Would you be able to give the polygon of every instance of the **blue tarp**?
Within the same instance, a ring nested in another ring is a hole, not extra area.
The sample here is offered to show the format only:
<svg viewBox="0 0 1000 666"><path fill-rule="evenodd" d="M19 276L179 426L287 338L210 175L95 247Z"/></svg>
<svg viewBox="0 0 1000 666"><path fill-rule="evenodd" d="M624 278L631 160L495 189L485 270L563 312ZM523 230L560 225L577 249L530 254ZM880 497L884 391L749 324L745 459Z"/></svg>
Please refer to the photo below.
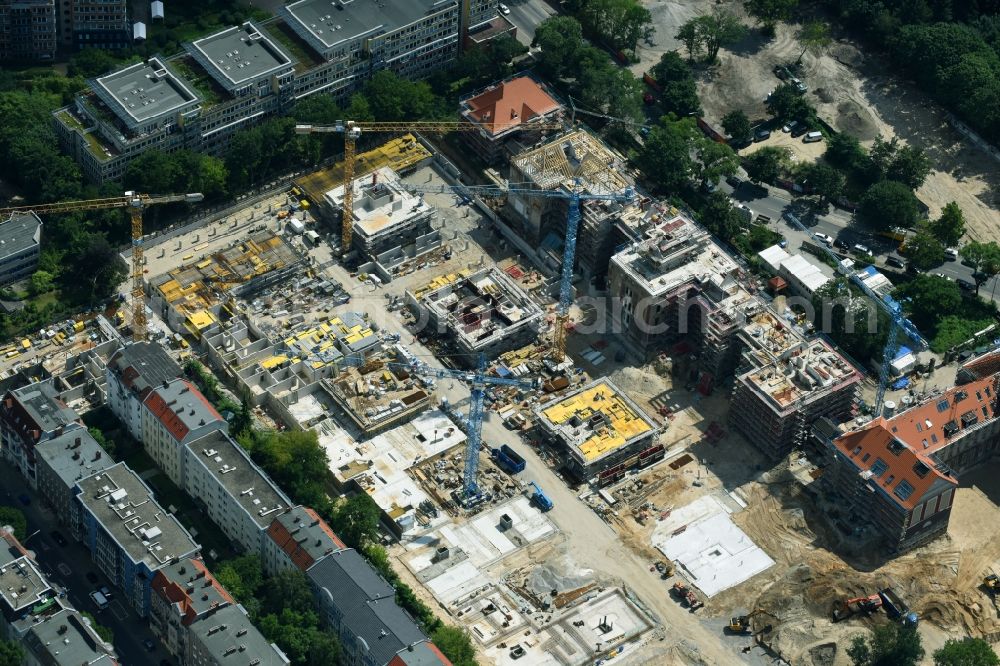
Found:
<svg viewBox="0 0 1000 666"><path fill-rule="evenodd" d="M512 376L512 372L509 369L502 365L501 365L496 368L496 372L498 376L506 378Z"/></svg>
<svg viewBox="0 0 1000 666"><path fill-rule="evenodd" d="M907 388L910 384L909 379L904 377L899 379L892 384L891 388L894 390L898 390Z"/></svg>
<svg viewBox="0 0 1000 666"><path fill-rule="evenodd" d="M876 276L879 272L875 266L870 265L864 268L862 272L870 276Z"/></svg>
<svg viewBox="0 0 1000 666"><path fill-rule="evenodd" d="M897 360L907 355L912 353L912 350L905 346L901 346L898 351L896 357L892 360Z"/></svg>

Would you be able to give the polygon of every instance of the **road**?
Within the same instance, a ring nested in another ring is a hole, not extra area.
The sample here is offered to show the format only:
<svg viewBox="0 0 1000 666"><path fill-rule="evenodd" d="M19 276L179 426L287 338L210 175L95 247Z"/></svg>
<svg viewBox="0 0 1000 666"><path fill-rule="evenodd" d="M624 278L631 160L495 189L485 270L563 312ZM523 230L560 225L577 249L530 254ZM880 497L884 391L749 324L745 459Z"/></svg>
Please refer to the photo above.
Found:
<svg viewBox="0 0 1000 666"><path fill-rule="evenodd" d="M798 247L802 240L811 240L811 234L822 232L851 246L861 243L876 253L875 265L885 267L885 258L890 255L902 258L894 251L896 243L888 239L877 237L871 232L853 224L853 217L849 212L831 206L827 214L813 215L807 212L804 205L795 201L789 193L779 188L755 185L747 181L735 188L723 181L718 186L736 201L746 205L757 214L762 214L771 218L770 227L785 236L793 247ZM953 280L973 281L973 270L959 261L947 261L940 266L931 269L930 273L939 273ZM996 301L999 296L996 292L1000 277L995 277L982 284L979 294L986 299ZM810 230L810 235L804 234L782 219L782 215L789 211L794 212Z"/></svg>
<svg viewBox="0 0 1000 666"><path fill-rule="evenodd" d="M506 0L505 3L511 11L506 17L517 29L517 37L520 42L530 45L534 37L535 28L544 20L556 14L557 10L545 0Z"/></svg>
<svg viewBox="0 0 1000 666"><path fill-rule="evenodd" d="M114 635L114 646L122 666L146 666L157 663L169 654L159 644L153 653L148 652L141 643L147 639L157 642L147 623L122 601L122 594L112 586L92 561L89 553L83 545L73 539L69 529L59 523L53 512L44 505L39 495L30 490L22 477L8 464L0 467L0 484L3 488L0 503L14 505L26 515L28 536L25 546L34 551L37 561L50 583L65 589L70 602L78 611L86 611L95 617L99 623L111 629ZM89 597L90 592L101 586L108 586L115 594L108 609L100 612ZM69 543L62 548L50 537L52 530L59 530ZM32 498L31 505L22 506L14 499L23 493ZM86 575L91 572L98 576L99 582L95 585L87 580Z"/></svg>

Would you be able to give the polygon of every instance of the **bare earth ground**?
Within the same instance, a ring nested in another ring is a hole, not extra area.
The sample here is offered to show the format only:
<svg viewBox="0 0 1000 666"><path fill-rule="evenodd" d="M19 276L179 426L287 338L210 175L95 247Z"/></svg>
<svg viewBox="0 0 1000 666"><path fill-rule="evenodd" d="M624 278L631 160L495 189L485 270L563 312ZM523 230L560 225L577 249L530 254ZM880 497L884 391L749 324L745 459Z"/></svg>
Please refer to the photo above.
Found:
<svg viewBox="0 0 1000 666"><path fill-rule="evenodd" d="M808 95L822 117L839 131L850 132L868 145L878 136L893 137L926 150L934 169L917 193L934 218L948 202L956 200L966 215L969 239L1000 241L1000 163L974 147L948 124L943 111L912 86L896 78L874 57L868 57L848 41L837 41L819 58L807 53L803 59L802 79L810 88ZM720 51L718 64L699 73L699 90L707 121L717 124L726 113L739 107L752 119L767 117L762 100L780 83L771 70L775 64L795 62L802 50L794 36L798 26L779 25L775 39L764 43L755 29L730 50ZM639 47L640 62L631 68L637 75L649 69L666 50L682 48L674 36L682 22L716 8L724 8L744 16L741 3L728 0L717 3L706 0L681 1L646 0L645 5L651 11L656 29L652 45Z"/></svg>

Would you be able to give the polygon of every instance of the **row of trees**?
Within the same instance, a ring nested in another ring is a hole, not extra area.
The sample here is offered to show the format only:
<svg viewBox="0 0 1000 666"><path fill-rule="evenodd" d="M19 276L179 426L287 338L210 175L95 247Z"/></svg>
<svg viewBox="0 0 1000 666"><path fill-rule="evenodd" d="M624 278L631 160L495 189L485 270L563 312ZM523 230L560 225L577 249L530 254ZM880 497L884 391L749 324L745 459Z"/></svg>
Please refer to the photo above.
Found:
<svg viewBox="0 0 1000 666"><path fill-rule="evenodd" d="M846 651L854 666L915 666L923 660L925 654L920 635L916 629L895 623L877 625L869 636L856 636ZM967 638L963 639L949 639L944 646L932 653L935 666L1000 666L1000 660L987 641L980 639Z"/></svg>
<svg viewBox="0 0 1000 666"><path fill-rule="evenodd" d="M576 17L589 37L616 50L634 54L640 40L649 41L654 31L651 13L637 0L568 0L562 4L565 10Z"/></svg>

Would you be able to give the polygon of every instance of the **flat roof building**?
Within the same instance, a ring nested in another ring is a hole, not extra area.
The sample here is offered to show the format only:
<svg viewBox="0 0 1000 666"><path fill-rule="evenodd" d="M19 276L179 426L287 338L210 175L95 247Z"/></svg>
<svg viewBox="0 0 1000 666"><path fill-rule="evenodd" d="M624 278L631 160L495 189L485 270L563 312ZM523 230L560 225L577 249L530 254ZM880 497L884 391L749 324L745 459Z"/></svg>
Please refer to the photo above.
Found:
<svg viewBox="0 0 1000 666"><path fill-rule="evenodd" d="M34 212L12 215L7 221L0 223L0 285L8 284L28 277L36 270L40 249L42 222Z"/></svg>
<svg viewBox="0 0 1000 666"><path fill-rule="evenodd" d="M14 464L32 487L36 486L36 446L69 430L82 428L75 411L69 408L60 398L51 378L7 392L0 407L0 451L6 459Z"/></svg>
<svg viewBox="0 0 1000 666"><path fill-rule="evenodd" d="M486 354L488 358L495 358L505 351L521 347L533 341L539 332L543 317L542 308L507 275L496 267L490 267L461 277L433 289L406 293L407 304L426 315L431 330L440 335L446 335L468 364L475 364L476 354Z"/></svg>
<svg viewBox="0 0 1000 666"><path fill-rule="evenodd" d="M182 376L182 371L180 367L159 344L142 341L125 344L110 356L106 367L107 393L107 404L118 418L125 424L130 435L136 439L142 439L142 403L153 389Z"/></svg>
<svg viewBox="0 0 1000 666"><path fill-rule="evenodd" d="M150 585L156 571L168 565L176 558L189 557L198 552L200 547L172 514L159 505L152 493L138 475L122 462L79 482L77 499L84 544L90 549L93 560L114 585L122 589L126 600L142 618L148 614Z"/></svg>
<svg viewBox="0 0 1000 666"><path fill-rule="evenodd" d="M0 61L27 62L50 61L55 57L57 48L57 18L56 3L52 0L6 0L0 3Z"/></svg>
<svg viewBox="0 0 1000 666"><path fill-rule="evenodd" d="M268 641L253 624L244 609L238 605L226 605L210 615L198 619L189 626L190 637L188 653L184 663L191 664L209 664L221 666L287 666L290 662L277 645Z"/></svg>
<svg viewBox="0 0 1000 666"><path fill-rule="evenodd" d="M241 25L231 27L186 45L187 51L215 80L223 88L233 94L243 94L253 85L270 86L272 78L292 78L295 62L283 48L265 34L250 20Z"/></svg>
<svg viewBox="0 0 1000 666"><path fill-rule="evenodd" d="M71 522L73 515L73 502L76 484L83 479L114 465L114 461L95 440L87 429L82 427L69 430L58 436L44 442L35 447L37 489L42 496L53 510L60 522L71 525L74 535L78 536L79 526Z"/></svg>
<svg viewBox="0 0 1000 666"><path fill-rule="evenodd" d="M180 115L198 108L200 99L187 83L168 69L167 65L157 57L151 57L148 61L135 64L94 79L94 89L99 98L122 120L129 129L148 131L165 123L173 124Z"/></svg>
<svg viewBox="0 0 1000 666"><path fill-rule="evenodd" d="M535 407L536 422L546 437L564 449L572 470L581 478L587 479L653 446L660 427L634 402L609 380L599 379L572 392Z"/></svg>
<svg viewBox="0 0 1000 666"><path fill-rule="evenodd" d="M101 639L96 633L89 620L84 618L75 609L63 609L32 626L22 640L22 646L29 656L24 664L40 664L46 666L79 666L83 664L90 666L117 666L119 662L112 646Z"/></svg>
<svg viewBox="0 0 1000 666"><path fill-rule="evenodd" d="M0 528L0 604L4 617L11 621L28 609L50 598L55 594L45 577L41 573L33 557L12 533Z"/></svg>

